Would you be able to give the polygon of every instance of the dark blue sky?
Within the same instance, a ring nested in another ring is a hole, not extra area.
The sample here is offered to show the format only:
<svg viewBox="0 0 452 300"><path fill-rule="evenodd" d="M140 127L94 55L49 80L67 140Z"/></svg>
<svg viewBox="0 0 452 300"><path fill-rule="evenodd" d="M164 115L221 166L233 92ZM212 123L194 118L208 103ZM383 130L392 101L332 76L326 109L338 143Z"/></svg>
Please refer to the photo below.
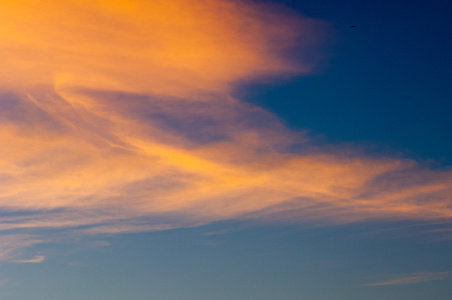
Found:
<svg viewBox="0 0 452 300"><path fill-rule="evenodd" d="M451 37L452 23L450 16L452 5L450 1L326 1L281 1L308 17L327 20L333 28L325 54L330 56L319 69L317 74L299 78L279 86L258 85L246 89L245 95L249 101L265 107L279 115L289 127L296 129L309 129L314 135L321 134L330 141L363 142L372 144L382 149L399 151L408 157L424 160L432 159L443 165L450 165L452 161L452 120L450 116L452 111L452 41Z"/></svg>

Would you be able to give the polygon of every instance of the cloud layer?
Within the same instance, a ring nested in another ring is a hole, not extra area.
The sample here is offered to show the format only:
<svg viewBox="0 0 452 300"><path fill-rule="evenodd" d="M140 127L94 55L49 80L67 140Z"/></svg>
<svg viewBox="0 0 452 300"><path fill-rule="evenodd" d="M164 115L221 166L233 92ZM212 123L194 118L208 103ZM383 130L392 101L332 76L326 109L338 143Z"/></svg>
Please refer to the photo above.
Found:
<svg viewBox="0 0 452 300"><path fill-rule="evenodd" d="M239 1L200 0L190 1L66 1L0 1L0 17L5 25L0 28L0 178L0 229L3 233L0 259L11 260L18 249L48 240L49 232L61 230L77 235L135 232L199 225L219 220L238 219L271 219L334 224L379 219L403 219L451 222L452 171L431 170L412 160L370 156L356 150L332 146L320 148L303 133L289 131L271 113L233 98L231 93L236 83L310 72L320 56L315 50L325 23L294 15L282 9Z"/></svg>

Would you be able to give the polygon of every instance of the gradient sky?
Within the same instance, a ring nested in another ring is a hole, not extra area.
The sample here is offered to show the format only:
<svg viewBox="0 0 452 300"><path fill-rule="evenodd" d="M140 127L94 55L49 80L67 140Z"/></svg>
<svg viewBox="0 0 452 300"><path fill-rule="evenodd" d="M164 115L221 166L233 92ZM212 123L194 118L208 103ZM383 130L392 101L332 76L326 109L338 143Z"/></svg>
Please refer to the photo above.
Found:
<svg viewBox="0 0 452 300"><path fill-rule="evenodd" d="M364 1L132 0L0 0L0 197L0 300L113 300L304 299L308 300L399 299L449 299L452 292L452 120L451 4L446 1Z"/></svg>

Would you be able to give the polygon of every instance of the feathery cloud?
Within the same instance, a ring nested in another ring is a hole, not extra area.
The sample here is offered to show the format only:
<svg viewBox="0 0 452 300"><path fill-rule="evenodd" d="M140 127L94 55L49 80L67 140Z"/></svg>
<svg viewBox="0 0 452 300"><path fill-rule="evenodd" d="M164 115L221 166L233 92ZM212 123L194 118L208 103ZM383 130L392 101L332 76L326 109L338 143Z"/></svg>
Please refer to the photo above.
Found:
<svg viewBox="0 0 452 300"><path fill-rule="evenodd" d="M56 229L75 235L114 234L196 226L219 220L260 218L336 224L376 219L451 220L452 171L447 170L431 170L412 160L370 156L358 151L336 147L320 148L302 132L290 132L273 114L231 96L236 84L271 77L309 73L320 56L315 50L325 23L288 13L283 10L244 1L207 0L143 1L23 1L0 0L0 70L0 207L5 213L0 216L0 231L10 234L0 237L13 242L1 249L0 260L12 260L17 249L39 243L48 231ZM295 48L298 56L289 55ZM302 151L293 151L295 145Z"/></svg>
<svg viewBox="0 0 452 300"><path fill-rule="evenodd" d="M414 284L431 281L440 280L447 278L452 272L420 272L418 273L412 273L392 275L388 276L386 280L379 282L374 283L366 284L368 286L378 286L399 285Z"/></svg>
<svg viewBox="0 0 452 300"><path fill-rule="evenodd" d="M41 255L37 256L31 259L19 260L14 260L15 263L40 263L44 261L45 257L45 256L44 256Z"/></svg>

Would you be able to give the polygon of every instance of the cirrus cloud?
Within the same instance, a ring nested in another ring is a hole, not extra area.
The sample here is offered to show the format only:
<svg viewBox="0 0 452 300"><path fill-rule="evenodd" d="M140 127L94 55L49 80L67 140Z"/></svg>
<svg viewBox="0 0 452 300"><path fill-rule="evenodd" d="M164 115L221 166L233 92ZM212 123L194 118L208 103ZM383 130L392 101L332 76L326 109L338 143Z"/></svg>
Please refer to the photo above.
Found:
<svg viewBox="0 0 452 300"><path fill-rule="evenodd" d="M0 207L4 213L0 217L0 229L5 239L16 241L0 258L9 260L17 249L39 243L49 231L58 230L75 235L112 234L158 230L199 225L219 220L238 219L289 219L301 222L316 221L333 224L380 219L399 219L449 221L451 217L452 172L445 170L431 170L412 160L387 157L375 157L353 150L338 147L319 148L304 132L291 132L271 113L234 98L231 93L235 84L270 76L286 76L310 72L319 56L314 50L325 24L270 7L242 1L210 0L182 1L45 1L18 1L0 0L0 17L5 25L0 28L0 108ZM296 58L289 54L295 49L300 52ZM294 151L294 145L303 150Z"/></svg>

